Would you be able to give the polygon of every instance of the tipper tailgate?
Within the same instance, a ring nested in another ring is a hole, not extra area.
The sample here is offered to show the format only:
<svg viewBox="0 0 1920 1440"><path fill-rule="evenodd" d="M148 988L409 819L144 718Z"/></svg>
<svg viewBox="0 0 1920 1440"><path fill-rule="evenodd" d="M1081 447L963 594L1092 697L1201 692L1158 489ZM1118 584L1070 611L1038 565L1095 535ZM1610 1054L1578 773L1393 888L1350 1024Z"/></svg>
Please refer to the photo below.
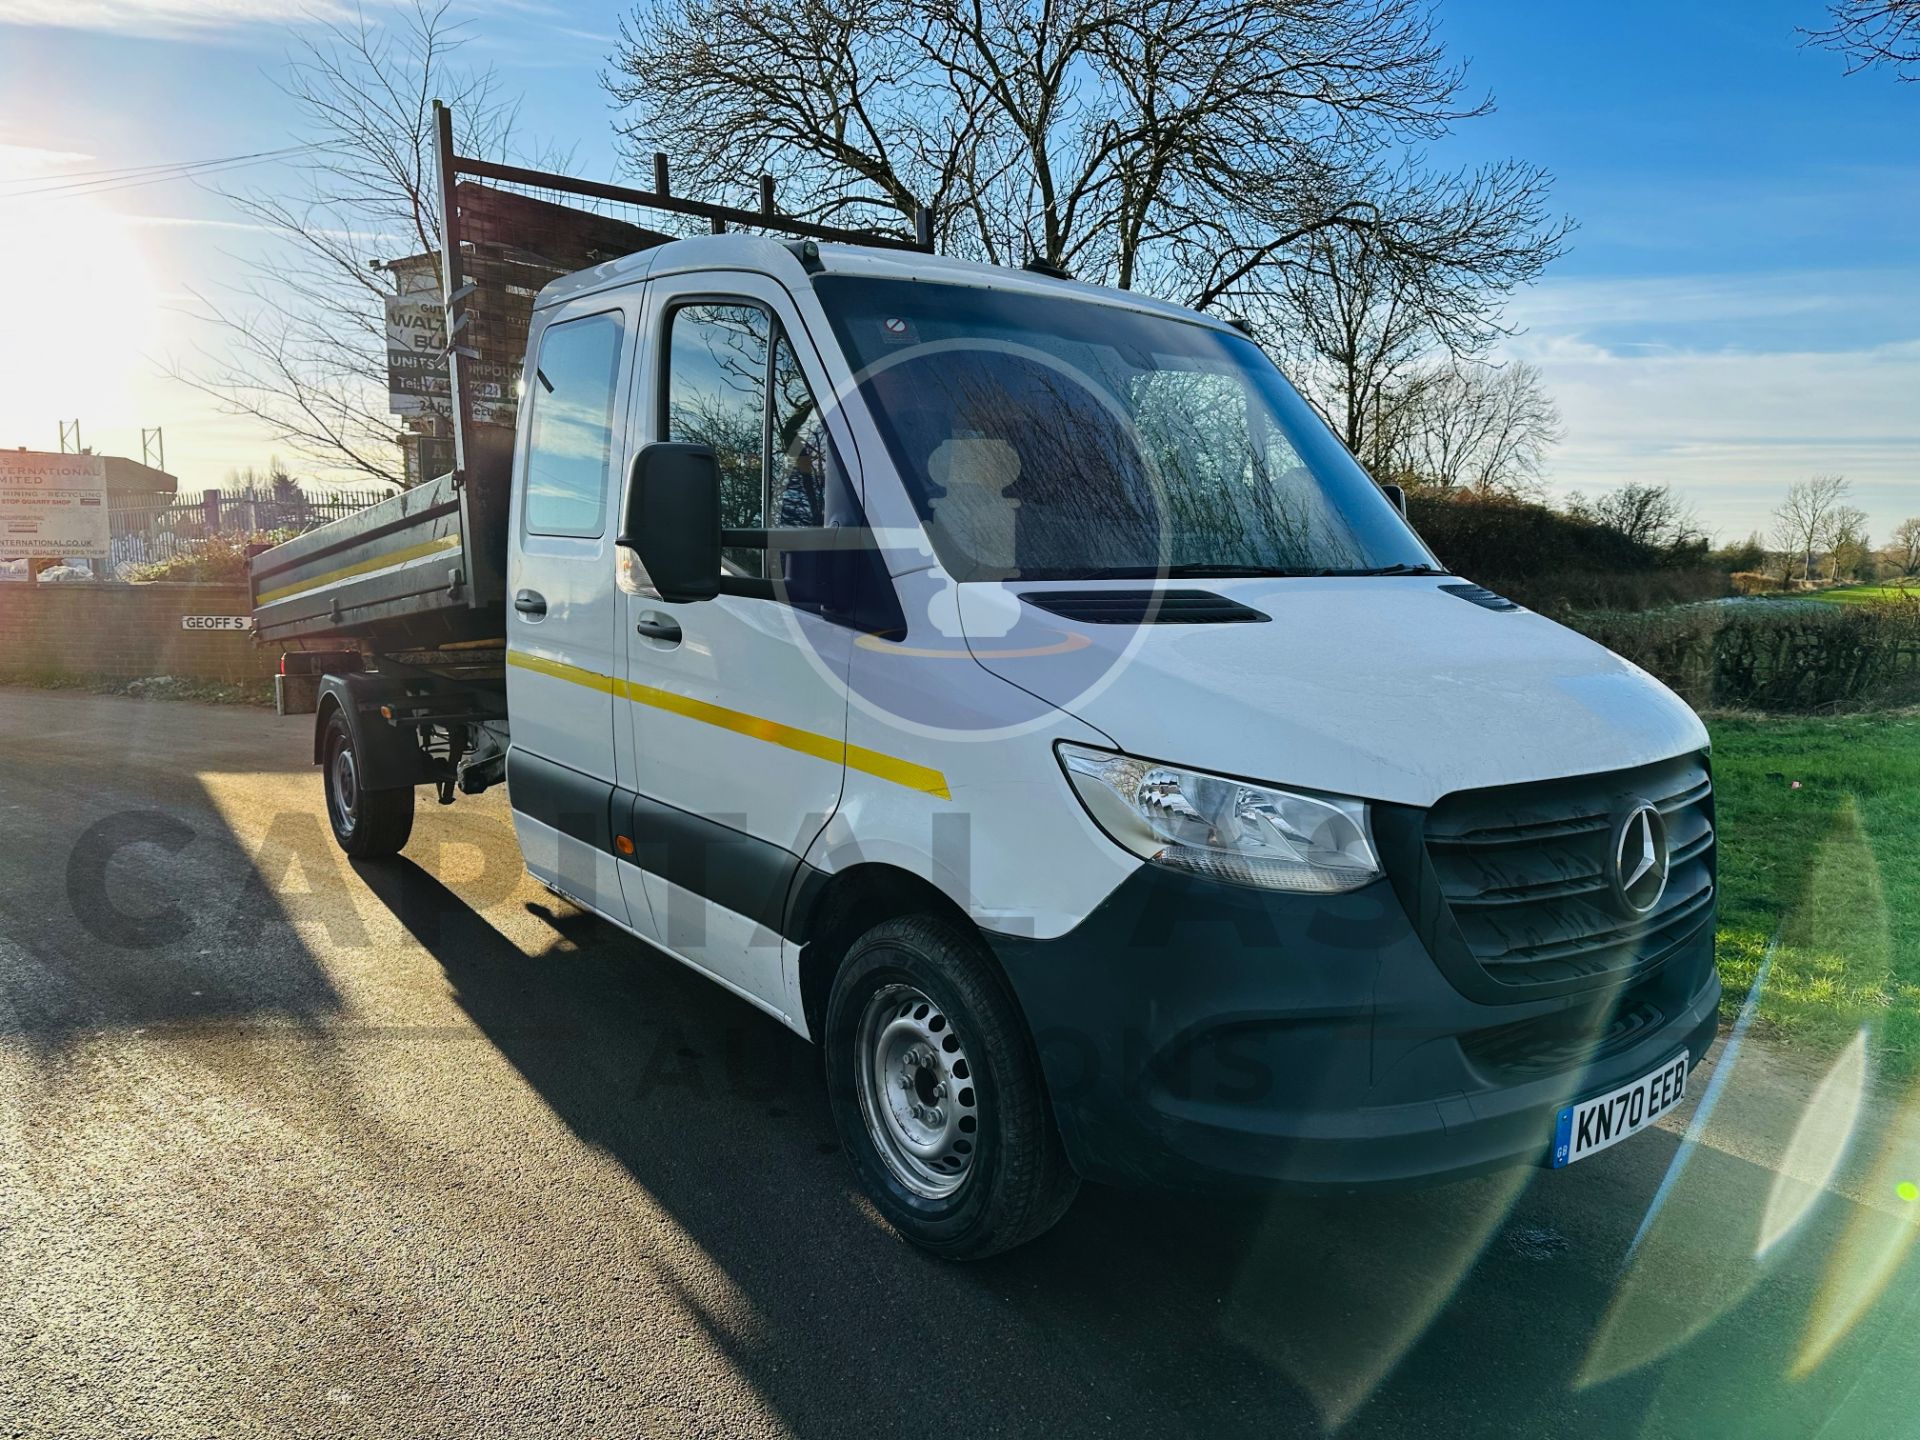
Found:
<svg viewBox="0 0 1920 1440"><path fill-rule="evenodd" d="M310 637L378 634L384 629L410 644L431 644L449 638L472 638L499 624L498 616L475 610L469 588L471 571L463 542L460 496L452 475L445 475L260 553L250 561L250 592L257 633L265 640L282 641Z"/></svg>

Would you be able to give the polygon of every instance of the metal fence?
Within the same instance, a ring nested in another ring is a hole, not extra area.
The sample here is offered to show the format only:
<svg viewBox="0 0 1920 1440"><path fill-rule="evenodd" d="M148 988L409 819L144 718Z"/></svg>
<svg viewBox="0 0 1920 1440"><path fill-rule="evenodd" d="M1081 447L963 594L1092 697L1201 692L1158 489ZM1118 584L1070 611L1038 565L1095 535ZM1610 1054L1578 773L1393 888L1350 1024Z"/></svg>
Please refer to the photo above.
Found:
<svg viewBox="0 0 1920 1440"><path fill-rule="evenodd" d="M213 539L244 542L283 540L356 512L389 497L392 491L376 489L342 490L314 494L292 489L209 491L202 496L147 506L113 506L109 512L111 555L106 571L119 578L131 578L143 567L197 552Z"/></svg>

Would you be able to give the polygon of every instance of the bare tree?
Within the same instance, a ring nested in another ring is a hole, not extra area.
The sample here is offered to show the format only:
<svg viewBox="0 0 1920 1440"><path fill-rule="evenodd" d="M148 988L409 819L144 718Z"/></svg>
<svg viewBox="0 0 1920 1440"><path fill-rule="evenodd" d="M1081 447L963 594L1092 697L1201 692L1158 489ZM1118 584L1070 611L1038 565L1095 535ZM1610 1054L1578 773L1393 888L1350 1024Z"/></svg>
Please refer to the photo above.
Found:
<svg viewBox="0 0 1920 1440"><path fill-rule="evenodd" d="M783 204L796 213L839 220L896 218L930 205L944 249L1002 264L1037 258L1088 278L1263 319L1287 309L1289 270L1316 264L1311 246L1334 235L1362 236L1411 312L1427 320L1490 313L1486 298L1529 280L1561 249L1568 225L1547 215L1545 172L1518 162L1438 174L1409 159L1408 150L1487 110L1439 42L1428 0L992 0L804 0L778 7L747 0L659 0L626 19L605 85L630 114L622 128L636 154L661 149L695 187L717 190L765 169L783 175Z"/></svg>
<svg viewBox="0 0 1920 1440"><path fill-rule="evenodd" d="M1891 562L1903 577L1920 576L1920 516L1913 516L1902 520L1894 527L1889 553Z"/></svg>
<svg viewBox="0 0 1920 1440"><path fill-rule="evenodd" d="M1920 0L1838 0L1828 8L1831 23L1826 29L1807 32L1809 41L1841 52L1848 59L1849 73L1871 67L1889 67L1899 81L1920 81Z"/></svg>
<svg viewBox="0 0 1920 1440"><path fill-rule="evenodd" d="M1518 362L1497 368L1475 364L1443 363L1415 373L1387 403L1393 418L1393 451L1386 460L1387 469L1420 484L1506 494L1526 492L1539 480L1546 457L1561 435L1557 411L1535 367Z"/></svg>
<svg viewBox="0 0 1920 1440"><path fill-rule="evenodd" d="M1634 482L1601 496L1581 507L1598 523L1608 527L1634 543L1658 549L1670 548L1700 538L1702 533L1693 508L1668 485Z"/></svg>
<svg viewBox="0 0 1920 1440"><path fill-rule="evenodd" d="M1826 549L1832 535L1837 513L1849 494L1849 484L1843 476L1826 474L1791 484L1783 504L1774 511L1772 534L1783 550L1802 558L1804 579L1810 580L1815 556Z"/></svg>
<svg viewBox="0 0 1920 1440"><path fill-rule="evenodd" d="M1433 329L1425 308L1415 304L1364 233L1339 228L1315 236L1303 246L1299 261L1279 274L1288 321L1269 332L1292 364L1288 367L1351 451L1379 478L1386 479L1406 450L1405 424L1417 408L1420 386L1406 379L1407 373L1433 345Z"/></svg>
<svg viewBox="0 0 1920 1440"><path fill-rule="evenodd" d="M1871 543L1867 531L1868 517L1864 511L1854 506L1843 505L1836 508L1830 526L1828 540L1833 578L1858 579L1871 560Z"/></svg>
<svg viewBox="0 0 1920 1440"><path fill-rule="evenodd" d="M390 24L361 13L299 33L282 84L309 149L288 188L227 193L240 212L280 237L276 250L220 295L197 295L198 314L219 336L189 364L171 363L167 373L217 400L226 412L258 420L295 454L327 472L405 483L396 419L387 411L384 308L391 284L373 263L400 256L436 253L440 246L432 100L448 100L462 153L503 154L515 120L515 106L501 98L493 72L464 69L454 60L464 38L449 17L450 0L411 0Z"/></svg>

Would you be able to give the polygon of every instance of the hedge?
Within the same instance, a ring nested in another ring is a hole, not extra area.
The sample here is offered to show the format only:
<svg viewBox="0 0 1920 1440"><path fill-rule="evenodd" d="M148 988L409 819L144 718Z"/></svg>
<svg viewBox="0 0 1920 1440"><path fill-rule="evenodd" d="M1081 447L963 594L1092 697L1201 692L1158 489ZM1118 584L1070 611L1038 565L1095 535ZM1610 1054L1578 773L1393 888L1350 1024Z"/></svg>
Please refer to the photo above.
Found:
<svg viewBox="0 0 1920 1440"><path fill-rule="evenodd" d="M1920 604L1910 602L1844 607L1787 600L1745 600L1638 613L1596 612L1570 617L1569 624L1660 678L1694 706L1808 712L1920 700Z"/></svg>
<svg viewBox="0 0 1920 1440"><path fill-rule="evenodd" d="M1728 575L1710 567L1619 572L1566 569L1550 575L1520 577L1456 567L1480 583L1534 610L1569 621L1583 613L1600 611L1613 612L1658 610L1718 599L1729 594Z"/></svg>
<svg viewBox="0 0 1920 1440"><path fill-rule="evenodd" d="M259 551L294 537L298 532L290 528L247 535L215 535L191 549L184 549L169 558L135 568L127 578L142 582L164 581L205 583L244 582L248 579L250 557Z"/></svg>
<svg viewBox="0 0 1920 1440"><path fill-rule="evenodd" d="M1725 571L1705 563L1705 542L1669 547L1644 545L1593 521L1521 499L1453 490L1417 489L1409 493L1409 517L1417 531L1447 567L1545 614L1563 615L1586 610L1637 610L1728 596L1732 591Z"/></svg>

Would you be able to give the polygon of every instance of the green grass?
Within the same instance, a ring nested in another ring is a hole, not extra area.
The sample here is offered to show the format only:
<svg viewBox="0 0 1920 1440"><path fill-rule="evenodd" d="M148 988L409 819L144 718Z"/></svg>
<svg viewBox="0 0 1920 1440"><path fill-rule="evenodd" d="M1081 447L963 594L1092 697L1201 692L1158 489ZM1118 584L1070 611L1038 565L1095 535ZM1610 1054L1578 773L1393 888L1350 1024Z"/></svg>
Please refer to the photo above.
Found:
<svg viewBox="0 0 1920 1440"><path fill-rule="evenodd" d="M1881 603L1902 598L1920 602L1920 579L1886 584L1850 586L1811 592L1806 598L1829 604L1866 604Z"/></svg>
<svg viewBox="0 0 1920 1440"><path fill-rule="evenodd" d="M1920 711L1809 718L1723 717L1712 718L1720 870L1718 959L1728 1015L1738 1010L1752 984L1771 936L1778 930L1781 942L1759 1002L1758 1024L1785 1039L1827 1045L1871 1026L1882 1074L1904 1077L1920 1071Z"/></svg>

